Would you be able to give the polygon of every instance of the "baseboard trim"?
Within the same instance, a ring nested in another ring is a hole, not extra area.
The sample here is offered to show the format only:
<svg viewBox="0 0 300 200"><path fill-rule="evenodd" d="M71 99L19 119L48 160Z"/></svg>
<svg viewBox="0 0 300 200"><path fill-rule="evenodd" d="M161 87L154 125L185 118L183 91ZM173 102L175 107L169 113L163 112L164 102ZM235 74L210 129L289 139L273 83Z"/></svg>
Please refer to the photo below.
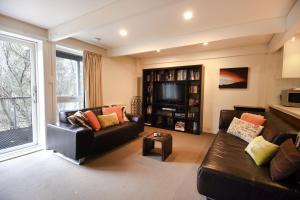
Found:
<svg viewBox="0 0 300 200"><path fill-rule="evenodd" d="M83 158L76 160L69 158L64 155L60 153L56 152L53 151L54 155L55 155L64 159L74 164L79 165L83 164L85 160L85 158Z"/></svg>

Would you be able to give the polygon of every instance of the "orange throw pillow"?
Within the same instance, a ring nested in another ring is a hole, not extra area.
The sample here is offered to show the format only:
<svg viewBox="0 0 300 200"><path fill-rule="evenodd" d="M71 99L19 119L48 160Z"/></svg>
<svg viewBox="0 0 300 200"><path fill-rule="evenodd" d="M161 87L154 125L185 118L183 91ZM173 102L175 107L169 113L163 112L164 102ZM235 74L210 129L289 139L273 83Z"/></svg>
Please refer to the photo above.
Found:
<svg viewBox="0 0 300 200"><path fill-rule="evenodd" d="M119 106L113 106L115 107L102 108L102 111L104 115L113 114L111 113L116 113L120 124L123 123L123 115L122 108Z"/></svg>
<svg viewBox="0 0 300 200"><path fill-rule="evenodd" d="M92 111L88 110L89 111L84 112L84 114L87 119L89 123L95 131L99 131L101 128L101 126L96 116Z"/></svg>
<svg viewBox="0 0 300 200"><path fill-rule="evenodd" d="M263 117L265 116L259 115L248 113L243 113L240 119L247 122L257 125L261 126L265 123L266 119Z"/></svg>

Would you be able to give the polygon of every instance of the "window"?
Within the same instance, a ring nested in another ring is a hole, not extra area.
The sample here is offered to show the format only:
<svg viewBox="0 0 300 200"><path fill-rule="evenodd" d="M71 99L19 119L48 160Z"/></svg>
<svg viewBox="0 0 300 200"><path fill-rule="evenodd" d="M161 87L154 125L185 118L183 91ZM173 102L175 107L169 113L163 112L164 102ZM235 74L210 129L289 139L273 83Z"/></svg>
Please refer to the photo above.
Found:
<svg viewBox="0 0 300 200"><path fill-rule="evenodd" d="M56 85L57 101L58 111L63 110L80 109L84 107L83 71L82 60L82 56L80 56L60 51L56 51Z"/></svg>

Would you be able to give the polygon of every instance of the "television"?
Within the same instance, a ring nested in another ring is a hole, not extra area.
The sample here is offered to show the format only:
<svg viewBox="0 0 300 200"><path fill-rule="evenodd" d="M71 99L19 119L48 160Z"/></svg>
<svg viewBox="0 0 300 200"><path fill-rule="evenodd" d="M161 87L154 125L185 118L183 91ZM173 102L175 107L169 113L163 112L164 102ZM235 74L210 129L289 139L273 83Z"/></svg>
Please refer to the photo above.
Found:
<svg viewBox="0 0 300 200"><path fill-rule="evenodd" d="M176 104L185 104L186 94L185 84L183 83L157 83L155 89L154 88L155 96L155 103Z"/></svg>

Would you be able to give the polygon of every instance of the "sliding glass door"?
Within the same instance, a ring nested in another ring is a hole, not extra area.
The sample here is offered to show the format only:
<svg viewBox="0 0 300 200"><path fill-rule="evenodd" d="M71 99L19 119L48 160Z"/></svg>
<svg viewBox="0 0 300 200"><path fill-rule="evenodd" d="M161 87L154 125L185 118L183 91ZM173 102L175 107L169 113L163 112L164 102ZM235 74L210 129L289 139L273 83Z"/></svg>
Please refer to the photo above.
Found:
<svg viewBox="0 0 300 200"><path fill-rule="evenodd" d="M2 35L0 35L0 154L24 148L37 144L37 117L36 106L37 102L36 97L37 97L36 76L36 44L28 41Z"/></svg>

